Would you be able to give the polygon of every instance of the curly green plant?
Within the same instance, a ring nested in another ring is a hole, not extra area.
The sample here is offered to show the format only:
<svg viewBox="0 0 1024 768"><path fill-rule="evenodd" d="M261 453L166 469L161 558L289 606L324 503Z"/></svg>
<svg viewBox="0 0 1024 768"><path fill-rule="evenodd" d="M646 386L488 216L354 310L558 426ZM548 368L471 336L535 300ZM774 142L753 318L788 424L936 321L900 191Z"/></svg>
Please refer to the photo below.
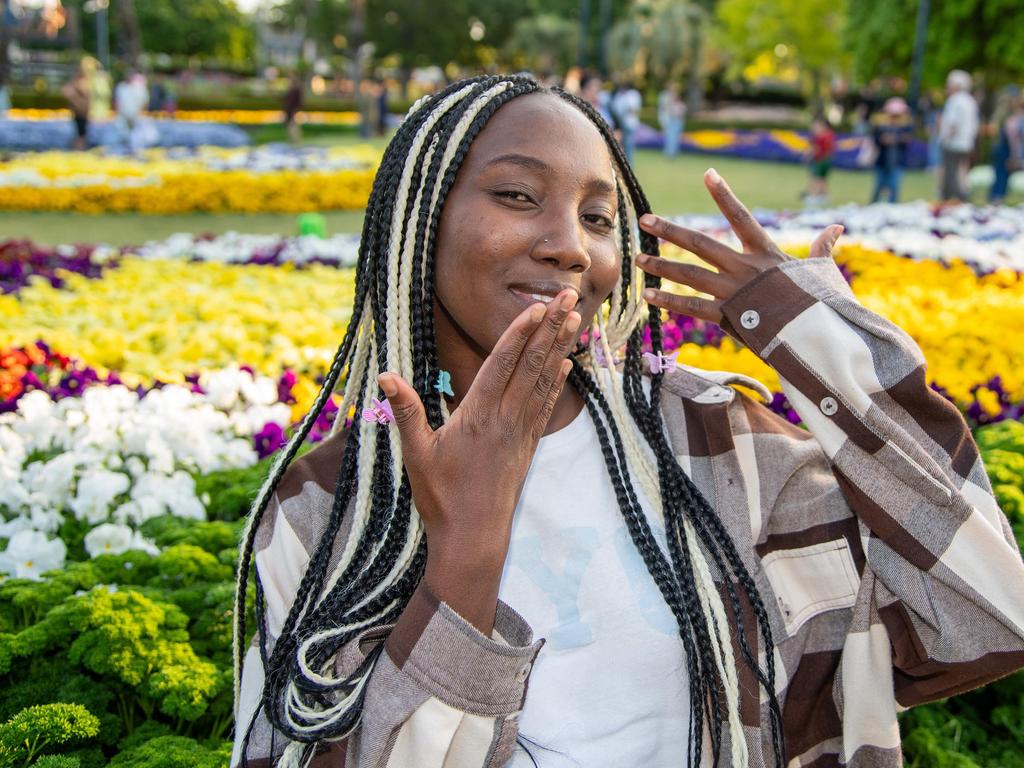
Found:
<svg viewBox="0 0 1024 768"><path fill-rule="evenodd" d="M56 703L29 707L20 711L0 727L0 768L14 768L28 765L43 752L54 747L72 744L95 737L99 730L99 720L84 707L77 704Z"/></svg>

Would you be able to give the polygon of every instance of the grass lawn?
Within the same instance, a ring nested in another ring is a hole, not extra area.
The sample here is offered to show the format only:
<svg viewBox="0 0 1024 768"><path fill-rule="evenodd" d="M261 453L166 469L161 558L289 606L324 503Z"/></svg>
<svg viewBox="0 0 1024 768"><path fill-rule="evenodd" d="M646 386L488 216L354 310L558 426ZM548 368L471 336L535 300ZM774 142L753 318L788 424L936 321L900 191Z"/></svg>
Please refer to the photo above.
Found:
<svg viewBox="0 0 1024 768"><path fill-rule="evenodd" d="M800 206L799 193L805 188L807 173L803 166L683 154L670 161L657 151L638 151L636 166L638 174L655 211L663 214L710 213L716 210L703 185L702 173L712 165L727 179L740 198L752 208L791 209ZM296 231L296 216L289 214L201 214L155 215L127 214L93 215L52 212L36 213L0 212L0 237L28 238L43 243L105 242L114 245L135 244L166 237L176 232L187 232L217 234L233 230L241 232L291 234ZM867 202L873 179L872 174L865 172L835 171L831 177L831 199L834 204ZM928 199L934 195L934 180L924 172L905 173L902 195L903 200ZM358 233L361 229L363 211L341 211L325 213L329 233ZM365 142L354 135L335 134L307 135L309 145L351 145ZM373 139L369 143L382 149L386 139Z"/></svg>

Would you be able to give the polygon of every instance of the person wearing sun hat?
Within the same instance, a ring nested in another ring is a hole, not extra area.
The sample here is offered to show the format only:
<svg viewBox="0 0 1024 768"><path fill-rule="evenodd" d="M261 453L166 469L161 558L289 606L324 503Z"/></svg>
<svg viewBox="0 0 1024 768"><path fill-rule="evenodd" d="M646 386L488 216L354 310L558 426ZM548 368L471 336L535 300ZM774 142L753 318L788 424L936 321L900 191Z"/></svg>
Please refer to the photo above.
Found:
<svg viewBox="0 0 1024 768"><path fill-rule="evenodd" d="M885 103L881 112L872 117L872 137L877 149L875 164L875 182L871 203L878 202L881 198L883 191L887 192L888 202L898 203L902 169L905 165L907 148L912 138L912 122L906 101L900 97L891 97Z"/></svg>

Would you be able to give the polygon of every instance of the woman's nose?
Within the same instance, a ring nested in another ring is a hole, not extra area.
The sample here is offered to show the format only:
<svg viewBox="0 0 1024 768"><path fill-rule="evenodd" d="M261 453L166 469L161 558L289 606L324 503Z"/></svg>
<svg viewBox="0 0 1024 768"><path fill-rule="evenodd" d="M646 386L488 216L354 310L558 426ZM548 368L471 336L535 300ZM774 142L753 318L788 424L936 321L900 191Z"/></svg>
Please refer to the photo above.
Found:
<svg viewBox="0 0 1024 768"><path fill-rule="evenodd" d="M587 238L582 226L576 219L570 223L560 222L545 229L535 244L531 255L535 260L545 262L563 271L576 272L584 272L590 268L591 259L587 249Z"/></svg>

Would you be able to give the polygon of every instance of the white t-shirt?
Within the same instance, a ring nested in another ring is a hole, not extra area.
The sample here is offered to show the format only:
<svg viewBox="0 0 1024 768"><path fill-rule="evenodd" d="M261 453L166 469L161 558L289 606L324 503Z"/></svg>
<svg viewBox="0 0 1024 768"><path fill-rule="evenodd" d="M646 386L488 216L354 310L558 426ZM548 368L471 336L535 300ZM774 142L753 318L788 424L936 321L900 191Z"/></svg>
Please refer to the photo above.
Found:
<svg viewBox="0 0 1024 768"><path fill-rule="evenodd" d="M941 117L940 130L941 146L948 150L958 152L968 152L973 149L979 126L978 106L973 97L965 91L958 91L950 96L946 102Z"/></svg>
<svg viewBox="0 0 1024 768"><path fill-rule="evenodd" d="M686 765L688 752L687 733L690 707L685 654L675 618L664 601L629 534L615 496L594 426L585 408L570 425L541 439L516 509L511 540L499 593L501 599L520 613L546 642L534 663L519 732L543 768L644 766L650 768ZM664 527L641 496L642 506L662 550L666 552ZM533 763L520 747L508 766L532 768Z"/></svg>

